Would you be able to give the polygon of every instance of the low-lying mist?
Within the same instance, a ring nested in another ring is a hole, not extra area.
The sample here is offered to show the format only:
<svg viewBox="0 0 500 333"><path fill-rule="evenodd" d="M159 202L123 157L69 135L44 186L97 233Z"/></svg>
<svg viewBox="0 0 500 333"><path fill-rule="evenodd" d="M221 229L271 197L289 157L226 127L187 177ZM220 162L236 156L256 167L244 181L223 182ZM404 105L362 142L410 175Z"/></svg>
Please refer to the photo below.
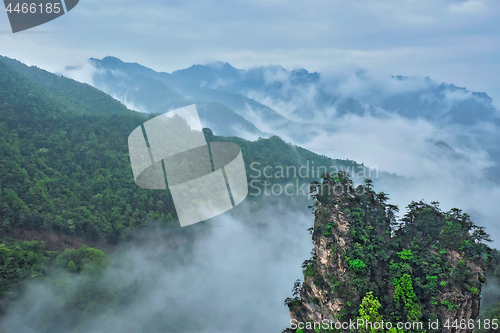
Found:
<svg viewBox="0 0 500 333"><path fill-rule="evenodd" d="M283 302L290 294L294 281L302 277L301 262L309 257L312 248L311 237L307 229L313 225L314 217L304 204L294 206L275 197L274 202L259 210L258 214L250 214L248 205L242 204L227 213L187 229L166 229L159 226L151 226L137 233L134 241L119 246L112 255L113 264L98 277L66 273L53 276L31 284L21 299L11 306L0 324L0 332L52 332L121 332L219 332L279 332L289 325L289 313Z"/></svg>

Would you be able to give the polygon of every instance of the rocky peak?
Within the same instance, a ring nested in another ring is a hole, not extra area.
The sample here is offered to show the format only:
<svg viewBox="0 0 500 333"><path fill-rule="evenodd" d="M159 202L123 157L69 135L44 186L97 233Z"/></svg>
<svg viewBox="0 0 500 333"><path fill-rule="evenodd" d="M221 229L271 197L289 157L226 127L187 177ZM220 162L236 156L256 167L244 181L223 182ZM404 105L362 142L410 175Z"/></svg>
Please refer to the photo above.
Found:
<svg viewBox="0 0 500 333"><path fill-rule="evenodd" d="M341 328L336 332L423 332L470 333L472 329L459 323L468 323L476 318L479 312L481 286L485 281L484 274L485 256L489 248L481 241L488 238L483 229L472 223L467 215L456 209L446 212L440 210L437 203L412 202L408 207L408 213L399 221L394 217L398 207L386 204L387 194L374 192L370 180L355 189L347 175L340 173L333 177L326 175L322 182L313 184L311 188L315 201L315 221L312 233L314 247L311 258L303 262L304 279L300 288L296 285L294 297L284 301L290 309L291 325L287 332L331 332L325 328ZM345 328L345 323L362 319L374 323L382 321L390 323L393 329L373 330L358 327L353 330L351 326ZM411 328L406 327L396 328L399 322L411 324Z"/></svg>

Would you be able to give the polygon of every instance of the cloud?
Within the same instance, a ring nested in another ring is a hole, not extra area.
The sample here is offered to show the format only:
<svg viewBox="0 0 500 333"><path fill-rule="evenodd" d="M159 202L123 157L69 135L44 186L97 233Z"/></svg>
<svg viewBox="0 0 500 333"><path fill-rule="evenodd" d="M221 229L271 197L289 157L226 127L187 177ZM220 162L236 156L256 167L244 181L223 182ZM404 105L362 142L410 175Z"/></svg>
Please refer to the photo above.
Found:
<svg viewBox="0 0 500 333"><path fill-rule="evenodd" d="M128 109L145 113L149 113L149 112L144 106L136 104L128 98L128 95L118 96L115 94L111 94L111 97L123 103Z"/></svg>
<svg viewBox="0 0 500 333"><path fill-rule="evenodd" d="M497 248L500 244L500 226L497 219L498 209L497 203L500 202L500 187L488 178L486 172L492 165L498 165L498 161L493 161L484 146L464 143L464 137L472 137L463 134L472 132L463 127L439 128L424 120L410 120L394 115L381 119L366 115L362 117L353 115L339 119L336 124L337 130L321 133L309 142L302 145L306 148L333 158L348 158L369 166L377 166L379 170L395 173L406 178L394 180L384 179L376 180L376 189L390 194L391 202L403 208L413 200L440 201L444 210L448 210L454 207L460 208L474 217L477 224L486 226L493 239ZM484 131L479 135L486 136L490 133ZM439 142L445 142L449 147L444 146Z"/></svg>
<svg viewBox="0 0 500 333"><path fill-rule="evenodd" d="M499 302L500 298L500 287L497 280L496 282L493 277L489 277L486 286L482 287L481 302L481 311L489 310L493 307Z"/></svg>
<svg viewBox="0 0 500 333"><path fill-rule="evenodd" d="M331 121L347 112L362 114L366 112L384 115L384 107L408 116L413 114L424 118L445 121L450 116L445 114L451 110L455 120L460 120L463 112L454 109L462 102L470 100L484 105L481 116L485 116L491 109L491 100L472 93L464 88L459 88L453 85L441 84L432 79L415 76L399 76L395 77L354 66L343 68L334 67L320 73L320 80L293 77L297 72L289 72L281 68L276 67L251 69L243 75L252 77L257 72L262 71L264 85L257 87L250 86L249 90L241 89L240 93L272 108L285 117L298 123L313 123L320 124L326 121ZM223 88L230 86L219 82L219 86ZM319 75L315 73L309 76Z"/></svg>
<svg viewBox="0 0 500 333"><path fill-rule="evenodd" d="M363 99L371 103L376 104L380 103L380 100L392 95L414 92L431 89L438 85L434 82L429 80L425 80L419 77L406 77L398 80L388 75L375 72L364 69L360 69L348 73L343 73L345 76L342 81L336 80L332 80L332 76L337 76L336 72L329 72L325 77L324 81L329 90L334 91L345 98L349 98Z"/></svg>
<svg viewBox="0 0 500 333"><path fill-rule="evenodd" d="M463 1L459 1L455 3L452 3L447 9L451 12L455 14L461 15L473 13L484 13L486 9L487 11L487 6L485 2L484 1L476 0L467 0Z"/></svg>
<svg viewBox="0 0 500 333"><path fill-rule="evenodd" d="M89 61L85 61L75 66L66 66L60 71L57 73L64 76L80 82L88 84L94 86L93 77L99 70Z"/></svg>

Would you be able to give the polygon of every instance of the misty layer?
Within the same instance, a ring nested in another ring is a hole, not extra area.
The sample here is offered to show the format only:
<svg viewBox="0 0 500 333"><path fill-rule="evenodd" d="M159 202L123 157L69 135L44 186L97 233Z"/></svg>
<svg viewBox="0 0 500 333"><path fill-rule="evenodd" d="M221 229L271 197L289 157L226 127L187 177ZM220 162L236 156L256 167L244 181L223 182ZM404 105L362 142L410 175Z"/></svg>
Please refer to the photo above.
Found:
<svg viewBox="0 0 500 333"><path fill-rule="evenodd" d="M277 332L287 325L289 317L281 301L287 296L290 284L300 276L300 261L310 252L310 240L306 229L312 225L311 213L303 209L296 210L286 202L282 200L261 210L258 217L249 215L246 207L240 205L233 210L231 216L226 214L212 220L189 232L180 232L151 227L137 234L134 242L121 246L111 257L113 264L99 274L76 274L68 272L50 276L31 285L21 299L10 307L0 325L0 331L11 332L225 332Z"/></svg>

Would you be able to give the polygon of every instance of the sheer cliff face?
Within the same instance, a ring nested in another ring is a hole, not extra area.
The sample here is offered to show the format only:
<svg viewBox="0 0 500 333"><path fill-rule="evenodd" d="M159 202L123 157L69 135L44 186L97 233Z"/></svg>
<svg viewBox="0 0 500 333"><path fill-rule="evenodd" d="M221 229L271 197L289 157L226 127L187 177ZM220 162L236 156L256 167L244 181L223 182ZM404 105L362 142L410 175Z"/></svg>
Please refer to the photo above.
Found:
<svg viewBox="0 0 500 333"><path fill-rule="evenodd" d="M453 323L475 319L479 312L481 286L484 281L483 245L473 239L471 230L475 228L466 215L458 211L442 213L435 202L431 205L416 202L397 229L393 218L394 207L386 207L384 197L368 188L367 193L360 195L346 195L339 197L317 195L314 230L312 237L314 249L312 258L304 262L304 279L299 296L286 301L290 310L291 319L301 323L331 321L347 322L360 318L360 305L370 291L381 306L376 311L385 322L422 322L427 332L443 332L458 333L473 332L470 328L453 327ZM429 322L439 321L439 327L428 328ZM403 332L423 332L423 330L404 329ZM315 332L303 327L302 332Z"/></svg>
<svg viewBox="0 0 500 333"><path fill-rule="evenodd" d="M332 212L328 218L322 218L325 213L319 205L315 213L315 223L313 235L314 253L312 267L314 267L315 273L310 275L305 275L300 295L301 296L302 304L290 310L292 319L302 322L310 321L319 322L324 319L333 320L339 317L342 309L346 300L332 292L333 288L333 281L339 281L348 282L348 277L346 274L347 267L344 261L341 257L342 250L349 245L351 240L348 235L349 233L349 224L346 218L340 213L336 212ZM323 236L320 230L326 230L326 227L329 222L333 222L337 227L332 237Z"/></svg>
<svg viewBox="0 0 500 333"><path fill-rule="evenodd" d="M438 308L437 312L439 320L444 323L449 319L451 323L457 319L459 324L464 318L468 323L470 319L476 319L479 313L481 296L480 298L481 287L479 287L477 293L470 293L456 285L451 284L439 295L438 299L439 303L444 303L448 302L451 305ZM477 264L464 258L458 251L451 251L446 256L448 261L455 269L463 263L466 265L467 269L471 272L470 281L478 284L484 274L484 269ZM472 329L456 329L443 327L443 332L464 333L472 332Z"/></svg>

